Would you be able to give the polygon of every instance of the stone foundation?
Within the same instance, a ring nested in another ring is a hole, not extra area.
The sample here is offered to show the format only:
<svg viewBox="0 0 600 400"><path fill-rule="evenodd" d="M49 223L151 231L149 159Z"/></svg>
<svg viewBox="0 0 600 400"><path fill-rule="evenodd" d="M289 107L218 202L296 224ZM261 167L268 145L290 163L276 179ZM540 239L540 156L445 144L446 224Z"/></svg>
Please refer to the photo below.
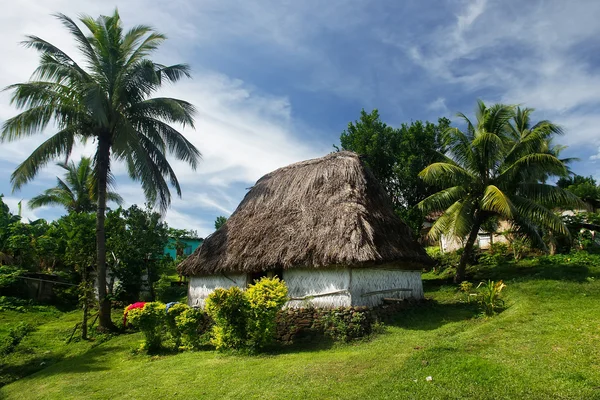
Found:
<svg viewBox="0 0 600 400"><path fill-rule="evenodd" d="M290 344L296 341L311 339L324 336L325 332L328 328L328 322L334 315L336 319L343 321L350 327L365 334L371 333L373 324L377 322L386 322L398 315L400 311L410 308L419 302L413 301L404 301L373 307L366 307L362 306L348 307L341 307L333 309L305 308L285 308L278 313L276 321L277 325L276 340L282 343ZM365 318L360 321L360 326L355 327L357 317L353 319L357 312L364 314Z"/></svg>

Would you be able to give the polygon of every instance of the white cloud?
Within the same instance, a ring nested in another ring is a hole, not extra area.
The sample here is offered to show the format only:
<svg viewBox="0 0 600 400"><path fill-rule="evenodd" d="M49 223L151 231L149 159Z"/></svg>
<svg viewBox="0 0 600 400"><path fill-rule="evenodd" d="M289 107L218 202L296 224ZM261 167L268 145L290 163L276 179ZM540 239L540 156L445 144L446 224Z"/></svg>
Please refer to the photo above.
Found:
<svg viewBox="0 0 600 400"><path fill-rule="evenodd" d="M241 198L238 191L231 191L230 186L236 182L251 184L262 175L286 164L320 155L327 151L311 143L306 143L294 136L296 125L289 100L284 96L276 96L262 92L240 80L203 67L196 65L194 80L182 82L175 86L166 88L162 94L185 99L196 105L198 112L195 130L185 129L184 134L202 151L203 157L197 172L180 162L171 162L183 187L184 200L174 199L172 208L167 215L167 221L178 227L199 229L205 235L211 226L193 216L195 209L212 209L225 214L230 214ZM93 15L113 12L111 7L92 1L74 3L63 0L40 1L26 0L12 4L0 17L1 51L11 62L0 65L0 86L27 80L37 64L36 52L17 46L24 34L37 34L73 54L73 45L61 24L49 15L58 10L72 17L84 12ZM213 7L219 8L219 3L206 2L198 5L185 1L173 1L167 14L161 4L137 1L118 3L123 20L130 26L139 23L153 23L162 31L166 31L171 39L164 44L162 52L157 55L158 59L168 58L168 62L189 62L190 40L211 39L201 36L212 30L226 30L226 26L204 26L190 17ZM3 143L0 159L14 165L24 160L46 135L38 135L12 143ZM141 190L134 190L128 185L124 166L114 165L114 171L118 178L118 190L125 198L128 204L143 204L144 200ZM0 93L0 121L14 115L16 110L8 105L9 93ZM61 170L50 166L41 173L36 183L44 182L48 186L54 183L53 177ZM74 160L83 154L93 154L94 144L89 142L85 147L78 147L73 155Z"/></svg>

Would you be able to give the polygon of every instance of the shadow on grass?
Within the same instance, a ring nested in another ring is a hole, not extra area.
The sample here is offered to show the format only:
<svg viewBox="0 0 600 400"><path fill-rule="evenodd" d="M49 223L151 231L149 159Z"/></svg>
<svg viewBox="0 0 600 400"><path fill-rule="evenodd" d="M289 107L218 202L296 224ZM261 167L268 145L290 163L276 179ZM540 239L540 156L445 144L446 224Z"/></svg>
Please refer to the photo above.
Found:
<svg viewBox="0 0 600 400"><path fill-rule="evenodd" d="M23 362L6 365L0 368L0 387L20 379L36 374L38 377L63 373L83 373L87 372L107 370L108 368L103 365L99 358L119 348L115 346L105 345L93 348L82 354L75 356L66 356L62 354L47 355L43 354L33 358L30 358Z"/></svg>
<svg viewBox="0 0 600 400"><path fill-rule="evenodd" d="M312 352L316 352L332 348L337 343L329 337L322 334L316 334L309 336L301 336L295 339L293 343L289 344L280 344L276 343L265 349L264 354L271 355L279 355L295 353Z"/></svg>
<svg viewBox="0 0 600 400"><path fill-rule="evenodd" d="M424 305L401 311L391 319L384 322L388 325L399 327L410 330L434 330L449 323L464 321L474 318L480 312L475 304L455 303L440 303L433 301L428 301Z"/></svg>
<svg viewBox="0 0 600 400"><path fill-rule="evenodd" d="M544 258L533 258L522 260L519 262L510 261L496 265L477 264L467 268L465 280L473 282L492 280L516 281L549 280L569 281L582 283L586 281L590 278L600 278L600 265L596 266L591 266L574 262L562 264L555 262L544 261ZM423 284L426 292L436 291L445 286L451 285L456 286L453 282L452 278L453 274L452 271L443 271L438 278L424 279Z"/></svg>

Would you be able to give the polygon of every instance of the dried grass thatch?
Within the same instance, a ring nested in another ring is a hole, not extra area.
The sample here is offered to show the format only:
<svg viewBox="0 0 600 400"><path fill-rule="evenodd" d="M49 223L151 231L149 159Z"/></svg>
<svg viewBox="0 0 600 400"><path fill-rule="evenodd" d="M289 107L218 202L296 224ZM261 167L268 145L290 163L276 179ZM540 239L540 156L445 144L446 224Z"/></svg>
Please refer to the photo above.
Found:
<svg viewBox="0 0 600 400"><path fill-rule="evenodd" d="M200 275L235 271L254 272L281 268L285 269L297 267L356 266L380 264L401 261L405 264L429 263L429 259L421 246L413 239L409 229L394 212L390 201L381 185L356 154L349 152L336 152L321 158L304 161L281 168L262 177L251 189L224 226L208 237L200 247L179 266L179 271L186 275Z"/></svg>

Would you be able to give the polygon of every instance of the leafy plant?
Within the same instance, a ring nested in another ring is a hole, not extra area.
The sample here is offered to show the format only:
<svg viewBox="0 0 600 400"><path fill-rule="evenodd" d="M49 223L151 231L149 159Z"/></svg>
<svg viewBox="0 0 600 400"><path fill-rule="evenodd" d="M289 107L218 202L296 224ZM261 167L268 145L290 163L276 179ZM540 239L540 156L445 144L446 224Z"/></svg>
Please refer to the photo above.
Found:
<svg viewBox="0 0 600 400"><path fill-rule="evenodd" d="M287 287L278 277L270 278L264 277L248 287L246 294L250 308L250 317L248 321L248 343L251 348L255 349L259 349L270 343L273 339L276 332L276 317L277 313L284 305L287 301L287 296L288 292Z"/></svg>
<svg viewBox="0 0 600 400"><path fill-rule="evenodd" d="M139 329L144 335L145 340L142 346L142 349L150 353L160 350L162 346L162 340L165 323L165 305L158 302L150 302L145 304L143 308L137 308L129 310L127 317L127 322L134 327Z"/></svg>
<svg viewBox="0 0 600 400"><path fill-rule="evenodd" d="M0 355L6 356L14 351L15 349L27 335L36 328L32 325L25 322L21 322L15 326L11 327L7 335L0 344Z"/></svg>
<svg viewBox="0 0 600 400"><path fill-rule="evenodd" d="M209 331L211 326L211 322L207 315L199 308L187 307L175 317L175 322L177 329L184 344L188 347L193 349L197 349L204 344L208 342Z"/></svg>
<svg viewBox="0 0 600 400"><path fill-rule="evenodd" d="M333 339L337 341L347 342L364 336L369 333L370 326L367 322L367 317L364 312L356 311L350 309L346 310L342 309L335 309L330 312L325 314L322 322L325 334Z"/></svg>
<svg viewBox="0 0 600 400"><path fill-rule="evenodd" d="M211 343L219 350L228 349L241 349L246 347L247 337L247 321L250 309L250 305L245 294L239 287L234 286L228 289L218 288L209 295L206 301L206 311L215 323L212 329Z"/></svg>
<svg viewBox="0 0 600 400"><path fill-rule="evenodd" d="M181 332L178 326L176 321L179 316L189 308L186 304L176 303L171 305L167 304L165 320L167 329L167 331L174 343L175 348L179 348L181 344Z"/></svg>
<svg viewBox="0 0 600 400"><path fill-rule="evenodd" d="M501 294L506 285L501 281L493 281L489 280L486 282L481 282L477 287L478 292L477 297L478 302L486 316L491 316L495 314L498 309L504 307L504 302L501 298Z"/></svg>

